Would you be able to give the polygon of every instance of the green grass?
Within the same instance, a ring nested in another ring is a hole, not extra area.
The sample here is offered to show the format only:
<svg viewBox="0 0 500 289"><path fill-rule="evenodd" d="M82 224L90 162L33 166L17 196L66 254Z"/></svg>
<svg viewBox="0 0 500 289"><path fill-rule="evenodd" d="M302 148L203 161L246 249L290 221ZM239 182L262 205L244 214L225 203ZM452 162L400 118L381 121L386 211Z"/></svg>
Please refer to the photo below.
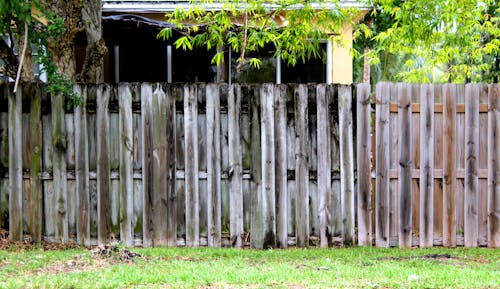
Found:
<svg viewBox="0 0 500 289"><path fill-rule="evenodd" d="M204 288L367 288L500 288L500 250L488 249L443 248L406 250L400 249L358 248L332 249L296 249L259 251L246 249L242 250L230 249L181 249L153 248L155 249L131 249L143 256L122 262L118 256L107 258L93 257L90 251L82 249L76 249L61 251L51 251L33 250L20 252L14 251L0 251L0 288ZM449 254L450 256L439 256L432 258L431 254Z"/></svg>

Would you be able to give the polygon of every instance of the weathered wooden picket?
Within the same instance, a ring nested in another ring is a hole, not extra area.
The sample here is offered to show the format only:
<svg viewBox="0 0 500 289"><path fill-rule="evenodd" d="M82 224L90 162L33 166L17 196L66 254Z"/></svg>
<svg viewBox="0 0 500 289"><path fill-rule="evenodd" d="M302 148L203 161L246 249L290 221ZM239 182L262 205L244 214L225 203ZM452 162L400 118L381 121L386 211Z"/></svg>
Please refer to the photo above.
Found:
<svg viewBox="0 0 500 289"><path fill-rule="evenodd" d="M66 242L72 240L87 245L118 240L127 245L160 246L251 246L256 248L318 245L325 248L335 242L382 246L498 246L500 242L500 131L500 85L422 85L379 83L373 96L369 85L361 84L356 87L336 85L227 85L205 84L123 83L117 85L75 86L75 91L82 96L82 106L67 111L61 96L48 96L40 85L27 85L14 95L7 84L0 85L0 227L8 231L11 240L20 240L26 235L36 241L44 239Z"/></svg>
<svg viewBox="0 0 500 289"><path fill-rule="evenodd" d="M370 115L369 87L360 84L357 91L358 155L358 235L360 244L370 244L372 229L372 218L375 218L375 246L386 247L392 245L429 247L435 245L453 247L458 245L499 247L500 243L500 163L500 85L469 84L465 85L446 84L442 85L422 85L379 83L376 87L376 95L373 100L376 109L372 132L370 128ZM367 180L370 174L375 176L374 192L370 193L371 183ZM374 138L373 151L369 143L370 136ZM375 210L374 217L369 207L373 202ZM369 164L370 157L374 164L372 170Z"/></svg>

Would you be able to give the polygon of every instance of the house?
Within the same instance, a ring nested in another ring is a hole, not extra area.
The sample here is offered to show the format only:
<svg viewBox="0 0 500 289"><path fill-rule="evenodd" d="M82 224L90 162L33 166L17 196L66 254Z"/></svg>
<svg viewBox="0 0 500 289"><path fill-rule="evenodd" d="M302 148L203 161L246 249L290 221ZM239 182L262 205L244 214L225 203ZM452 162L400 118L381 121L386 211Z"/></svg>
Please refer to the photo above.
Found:
<svg viewBox="0 0 500 289"><path fill-rule="evenodd" d="M177 7L188 7L191 2L186 0L167 1L155 0L103 0L103 35L109 52L105 59L104 82L141 82L145 81L174 82L212 82L216 80L217 68L210 62L214 53L201 48L190 51L175 48L172 43L157 39L158 32L171 24L165 22L164 17L165 13L174 11ZM250 68L239 72L235 70L235 60L230 51L226 54L227 64L227 82L270 82L283 83L292 82L305 83L309 82L350 84L353 80L353 61L350 52L352 45L353 27L347 23L341 32L347 44L340 46L328 41L322 44L327 53L327 59L325 64L321 59L313 59L305 63L299 63L293 67L287 65L269 55L259 55L263 64L261 70ZM345 0L340 2L341 7L348 7L363 8L358 1ZM208 9L222 9L216 1L209 5Z"/></svg>

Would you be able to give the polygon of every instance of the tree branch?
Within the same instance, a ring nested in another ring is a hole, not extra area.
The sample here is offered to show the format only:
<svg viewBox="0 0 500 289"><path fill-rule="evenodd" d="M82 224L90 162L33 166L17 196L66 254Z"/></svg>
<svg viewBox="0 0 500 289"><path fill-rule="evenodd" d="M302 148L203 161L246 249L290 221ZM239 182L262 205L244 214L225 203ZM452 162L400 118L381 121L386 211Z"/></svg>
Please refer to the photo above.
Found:
<svg viewBox="0 0 500 289"><path fill-rule="evenodd" d="M16 72L19 64L17 59L12 48L8 45L7 44L3 38L0 38L0 57L4 62L4 66L3 73L7 76L13 78L17 77L16 76Z"/></svg>
<svg viewBox="0 0 500 289"><path fill-rule="evenodd" d="M24 28L24 40L22 53L19 61L20 61L17 72L16 79L13 92L16 93L19 81L21 75L21 71L23 66L23 62L25 57L26 51L26 49L28 45L28 24L29 23L25 22Z"/></svg>

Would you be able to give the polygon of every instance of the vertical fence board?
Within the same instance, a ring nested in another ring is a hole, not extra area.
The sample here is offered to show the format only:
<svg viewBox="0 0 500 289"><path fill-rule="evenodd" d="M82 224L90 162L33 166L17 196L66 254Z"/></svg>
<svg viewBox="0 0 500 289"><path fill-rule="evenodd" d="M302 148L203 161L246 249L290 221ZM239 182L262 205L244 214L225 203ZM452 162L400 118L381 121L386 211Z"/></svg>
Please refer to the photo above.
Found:
<svg viewBox="0 0 500 289"><path fill-rule="evenodd" d="M8 122L9 130L9 185L10 189L9 198L9 239L13 241L23 241L23 220L22 211L23 189L22 162L22 90L20 89L15 93L9 92L9 86L5 85L5 90L8 96L8 102L9 118Z"/></svg>
<svg viewBox="0 0 500 289"><path fill-rule="evenodd" d="M328 246L329 240L331 236L330 227L330 205L331 183L331 158L329 157L330 147L330 133L329 110L328 101L326 93L326 87L323 85L318 85L316 91L317 127L317 146L318 164L317 168L318 176L318 221L319 225L318 232L320 240L320 247L324 248Z"/></svg>
<svg viewBox="0 0 500 289"><path fill-rule="evenodd" d="M120 84L118 88L119 114L120 155L120 163L119 167L120 173L120 240L127 246L133 245L133 228L132 228L134 204L133 185L133 153L134 149L133 132L132 105L132 94L128 85L124 84Z"/></svg>
<svg viewBox="0 0 500 289"><path fill-rule="evenodd" d="M153 226L153 246L167 246L167 204L168 200L167 185L168 178L167 165L167 144L168 142L166 133L167 129L166 106L166 95L159 83L153 85L152 112L152 117L151 121L152 127L152 185L152 206L153 214L152 218Z"/></svg>
<svg viewBox="0 0 500 289"><path fill-rule="evenodd" d="M174 88L170 86L166 91L167 95L166 96L166 134L167 144L166 152L167 158L166 165L167 174L166 172L167 182L167 197L166 202L167 218L166 222L167 238L167 246L176 246L177 242L177 221L179 220L177 217L177 201L176 178L176 148L177 144L176 135L176 112L174 92Z"/></svg>
<svg viewBox="0 0 500 289"><path fill-rule="evenodd" d="M108 107L110 95L110 87L106 85L99 87L97 93L97 117L96 121L97 139L97 224L98 244L105 244L109 241L111 228L110 217L110 192L111 188L110 177L110 165L109 142L109 118Z"/></svg>
<svg viewBox="0 0 500 289"><path fill-rule="evenodd" d="M412 119L411 96L411 85L399 83L398 86L397 97L398 95L398 119L399 149L399 163L398 184L399 206L399 228L398 232L399 238L399 247L410 248L412 244L412 177L411 173L412 169L412 138Z"/></svg>
<svg viewBox="0 0 500 289"><path fill-rule="evenodd" d="M153 246L153 225L152 221L153 217L153 192L152 190L153 162L152 125L152 102L153 92L151 84L143 84L141 88L141 102L142 124L142 172L143 202L143 246L148 247Z"/></svg>
<svg viewBox="0 0 500 289"><path fill-rule="evenodd" d="M376 246L381 247L389 247L389 216L389 198L390 194L389 189L389 155L390 151L389 144L389 112L390 90L390 83L378 83L376 89L376 119L375 123L376 127L376 211Z"/></svg>
<svg viewBox="0 0 500 289"><path fill-rule="evenodd" d="M296 166L295 170L296 184L296 229L297 247L307 247L309 242L309 174L307 158L308 142L308 126L307 121L308 119L307 86L303 85L298 85L295 89L294 93L295 111L296 139Z"/></svg>
<svg viewBox="0 0 500 289"><path fill-rule="evenodd" d="M186 246L191 247L199 247L199 203L198 170L198 144L197 121L197 85L185 85L184 90L184 125L185 147L185 201L186 241Z"/></svg>
<svg viewBox="0 0 500 289"><path fill-rule="evenodd" d="M331 228L332 236L340 237L342 233L342 222L343 222L341 202L341 188L339 175L340 169L340 146L339 141L340 137L339 132L338 105L338 91L337 86L327 86L327 93L329 97L330 116L329 116L331 128L331 136L330 143L331 151L329 152L331 155L331 166L332 172L335 176L332 180L331 203Z"/></svg>
<svg viewBox="0 0 500 289"><path fill-rule="evenodd" d="M433 207L434 205L433 228L434 242L442 243L443 231L443 184L444 184L442 176L437 177L433 176L434 187ZM434 170L443 170L443 165L444 145L446 142L444 135L444 115L443 111L435 111L434 116ZM434 107L437 104L443 106L443 85L437 83L434 87Z"/></svg>
<svg viewBox="0 0 500 289"><path fill-rule="evenodd" d="M434 236L433 224L434 208L434 162L434 90L432 85L423 85L421 89L420 126L420 135L421 139L420 150L420 232L420 247L432 247Z"/></svg>
<svg viewBox="0 0 500 289"><path fill-rule="evenodd" d="M465 94L466 124L465 122L466 137L465 144L466 142L465 185L464 208L464 245L467 247L476 247L478 243L478 171L479 149L479 86L470 84L467 84Z"/></svg>
<svg viewBox="0 0 500 289"><path fill-rule="evenodd" d="M68 224L67 191L66 164L66 160L65 156L66 146L65 118L64 111L64 96L61 94L52 95L52 139L53 151L52 155L53 175L53 185L55 201L55 225L55 240L59 242L68 242Z"/></svg>
<svg viewBox="0 0 500 289"><path fill-rule="evenodd" d="M8 149L9 145L8 142L8 112L0 112L0 167L3 170L7 170L9 166L8 163L9 156ZM8 217L9 207L8 200L9 190L8 188L9 184L9 180L4 178L0 178L0 228L8 230ZM5 91L4 87L0 86L0 93L3 93ZM6 97L6 95L3 96Z"/></svg>
<svg viewBox="0 0 500 289"><path fill-rule="evenodd" d="M286 87L282 85L276 85L274 92L274 115L275 151L275 189L276 195L275 199L276 203L276 246L280 248L287 248L288 230L287 224L288 212L287 173L287 148L286 133L287 126L286 103Z"/></svg>
<svg viewBox="0 0 500 289"><path fill-rule="evenodd" d="M270 247L276 247L276 211L275 188L275 152L274 147L275 143L274 126L274 87L270 84L264 84L261 88L260 92L261 100L261 124L262 128L261 132L262 162L262 193L264 217L264 241L263 245L265 248Z"/></svg>
<svg viewBox="0 0 500 289"><path fill-rule="evenodd" d="M443 217L443 246L448 247L456 247L456 211L455 207L456 173L456 134L455 130L456 126L456 107L457 89L456 85L450 84L446 84L443 88L443 110L444 130L443 153L443 160L444 164L443 175L443 209L442 213Z"/></svg>
<svg viewBox="0 0 500 289"><path fill-rule="evenodd" d="M250 100L251 120L251 152L252 158L251 173L252 177L251 182L251 225L250 240L252 248L262 249L263 247L264 235L263 202L261 191L262 181L262 167L261 128L261 110L260 112L261 101L259 91L252 88L249 95Z"/></svg>
<svg viewBox="0 0 500 289"><path fill-rule="evenodd" d="M221 157L220 134L220 107L219 86L210 83L206 88L206 113L207 157L207 213L208 247L221 247ZM238 211L241 215L243 211L242 204ZM239 140L239 133L236 138ZM239 127L238 122L235 127ZM243 221L241 218L241 228ZM240 151L238 146L236 150ZM241 179L241 171L240 173L240 181ZM242 236L242 232L238 235Z"/></svg>
<svg viewBox="0 0 500 289"><path fill-rule="evenodd" d="M488 215L487 238L488 246L495 248L500 246L500 137L500 85L496 84L492 84L489 88L488 139L488 198L487 196Z"/></svg>
<svg viewBox="0 0 500 289"><path fill-rule="evenodd" d="M74 85L74 92L81 96L82 102L74 111L75 129L75 170L77 202L77 242L81 245L89 246L91 241L90 238L90 206L89 183L89 169L88 146L87 119L86 105L87 95L87 89L78 85Z"/></svg>
<svg viewBox="0 0 500 289"><path fill-rule="evenodd" d="M42 239L42 223L43 217L42 213L43 207L43 197L41 177L42 151L42 126L41 115L42 87L39 85L29 85L28 88L32 95L31 99L30 132L30 150L31 154L30 171L30 193L29 202L30 200L29 209L30 218L29 225L29 232L31 237L34 242L40 242Z"/></svg>
<svg viewBox="0 0 500 289"><path fill-rule="evenodd" d="M229 86L228 97L228 142L229 164L229 175L230 189L229 196L230 202L229 206L230 216L230 236L231 244L237 248L241 248L243 245L243 201L242 178L242 163L240 135L240 125L241 93L241 88L239 85Z"/></svg>
<svg viewBox="0 0 500 289"><path fill-rule="evenodd" d="M364 246L370 246L372 243L372 237L371 216L372 212L371 205L371 145L370 135L371 133L370 124L371 115L370 96L370 85L366 83L358 85L356 90L357 94L357 181L357 206L358 240L358 244Z"/></svg>

